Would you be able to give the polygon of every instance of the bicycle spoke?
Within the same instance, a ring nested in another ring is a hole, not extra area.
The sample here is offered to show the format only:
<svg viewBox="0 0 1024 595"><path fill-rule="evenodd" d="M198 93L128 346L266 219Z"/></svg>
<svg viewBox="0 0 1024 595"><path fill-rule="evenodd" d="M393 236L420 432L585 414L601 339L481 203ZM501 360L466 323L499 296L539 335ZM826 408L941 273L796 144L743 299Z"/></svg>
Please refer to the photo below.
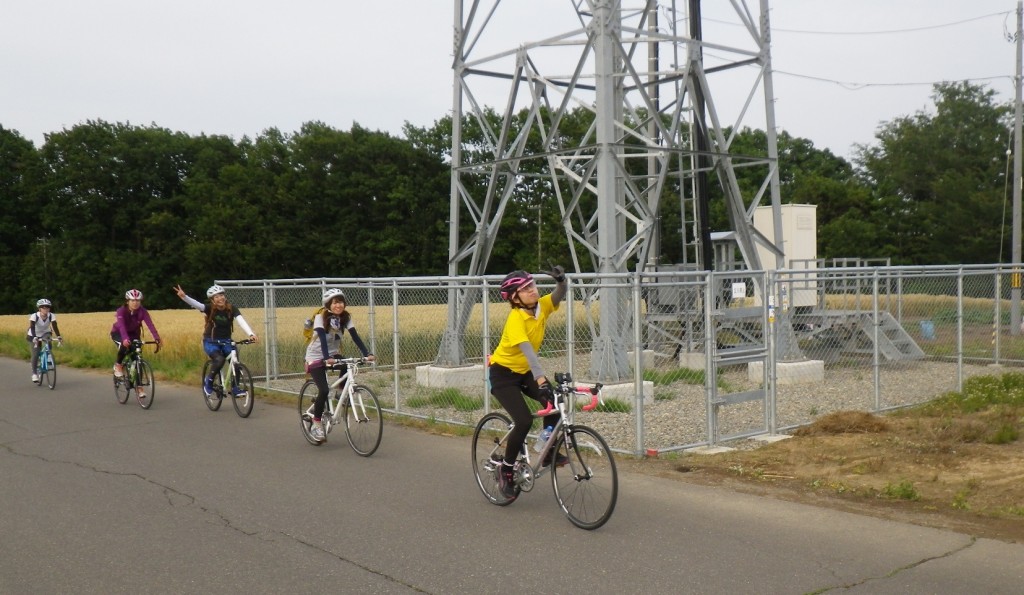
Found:
<svg viewBox="0 0 1024 595"><path fill-rule="evenodd" d="M362 456L370 456L378 449L382 435L382 426L383 422L380 406L376 395L366 386L357 385L353 387L352 398L348 404L342 405L341 410L345 418L346 436L350 445L356 453Z"/></svg>
<svg viewBox="0 0 1024 595"><path fill-rule="evenodd" d="M246 418L251 414L254 403L254 389L251 375L247 367L243 364L238 363L236 369L234 383L231 388L232 402L237 414L241 417ZM236 387L242 391L241 394L237 394Z"/></svg>
<svg viewBox="0 0 1024 595"><path fill-rule="evenodd" d="M501 412L493 412L484 416L476 426L472 441L472 464L477 483L484 495L491 503L502 506L509 504L512 500L507 499L501 492L498 481L498 477L505 450L505 439L511 427L511 420Z"/></svg>
<svg viewBox="0 0 1024 595"><path fill-rule="evenodd" d="M298 408L300 428L306 441L315 446L319 446L323 443L314 439L310 432L313 419L313 409L318 390L314 382L310 379L302 387L299 394L298 403Z"/></svg>
<svg viewBox="0 0 1024 595"><path fill-rule="evenodd" d="M153 377L152 369L149 363L141 359L136 362L136 380L135 387L136 397L140 405L144 409L148 409L152 406L155 395L155 381Z"/></svg>
<svg viewBox="0 0 1024 595"><path fill-rule="evenodd" d="M568 457L568 465L552 468L552 482L556 497L562 510L573 524L584 529L595 529L605 524L613 512L617 498L617 472L613 456L605 441L596 431L584 426L573 426L558 443L558 453Z"/></svg>
<svg viewBox="0 0 1024 595"><path fill-rule="evenodd" d="M212 411L216 411L220 408L222 401L215 387L213 392L207 396L203 387L205 380L211 371L212 365L212 361L208 360L204 363L203 371L200 380L200 390L203 394L204 400L208 408ZM214 381L215 384L219 383L219 378Z"/></svg>

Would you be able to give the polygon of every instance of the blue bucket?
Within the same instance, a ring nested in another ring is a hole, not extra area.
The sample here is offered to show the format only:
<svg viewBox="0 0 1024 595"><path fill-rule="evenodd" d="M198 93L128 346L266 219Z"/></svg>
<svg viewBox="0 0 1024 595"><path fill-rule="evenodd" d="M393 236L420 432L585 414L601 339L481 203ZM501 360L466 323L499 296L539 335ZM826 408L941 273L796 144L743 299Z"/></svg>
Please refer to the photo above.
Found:
<svg viewBox="0 0 1024 595"><path fill-rule="evenodd" d="M924 320L920 322L921 335L924 340L935 340L935 329L933 321L928 320Z"/></svg>

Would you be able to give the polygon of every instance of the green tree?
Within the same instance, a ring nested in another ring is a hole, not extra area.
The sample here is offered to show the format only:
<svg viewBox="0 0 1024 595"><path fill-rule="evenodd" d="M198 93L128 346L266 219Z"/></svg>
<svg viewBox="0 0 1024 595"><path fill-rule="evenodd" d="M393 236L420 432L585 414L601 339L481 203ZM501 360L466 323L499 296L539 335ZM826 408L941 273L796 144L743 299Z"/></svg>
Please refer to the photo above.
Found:
<svg viewBox="0 0 1024 595"><path fill-rule="evenodd" d="M177 272L180 265L178 246L186 230L181 190L191 160L187 135L155 127L137 127L91 120L71 129L49 135L40 153L44 175L38 192L44 203L44 228L54 241L49 243L56 292L75 310L98 310L120 303L124 291L132 286L142 289L151 308L171 305L173 296L160 291Z"/></svg>
<svg viewBox="0 0 1024 595"><path fill-rule="evenodd" d="M921 111L883 124L876 135L877 145L858 147L856 161L864 178L871 187L874 205L872 221L877 227L877 244L898 263L915 264L983 263L998 261L1001 242L1007 255L1010 232L1002 223L1005 181L1004 154L1008 139L1008 107L994 103L995 91L966 82L936 84L933 91L934 112Z"/></svg>
<svg viewBox="0 0 1024 595"><path fill-rule="evenodd" d="M7 290L0 292L0 312L20 312L34 308L34 300L44 296L49 286L49 275L44 263L40 262L38 267L27 266L29 256L38 243L46 243L46 237L42 230L41 217L31 193L34 187L32 177L37 170L37 154L31 141L26 140L18 132L0 127L0 243L4 248L0 256L0 276L7 281L3 284Z"/></svg>

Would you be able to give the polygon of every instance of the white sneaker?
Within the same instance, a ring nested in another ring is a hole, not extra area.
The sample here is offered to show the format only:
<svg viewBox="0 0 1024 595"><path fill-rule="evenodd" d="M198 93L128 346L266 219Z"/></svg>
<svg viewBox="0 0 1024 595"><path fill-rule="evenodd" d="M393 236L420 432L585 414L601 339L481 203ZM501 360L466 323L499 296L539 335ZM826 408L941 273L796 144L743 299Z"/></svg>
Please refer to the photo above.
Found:
<svg viewBox="0 0 1024 595"><path fill-rule="evenodd" d="M116 377L120 378L124 376L123 369L123 365L119 364L115 364L113 367L113 372Z"/></svg>
<svg viewBox="0 0 1024 595"><path fill-rule="evenodd" d="M323 429L321 422L314 420L311 422L310 433L311 437L316 441L321 443L326 441L326 436Z"/></svg>
<svg viewBox="0 0 1024 595"><path fill-rule="evenodd" d="M32 382L37 383L41 382L40 381L40 376L37 374L33 374L32 377Z"/></svg>

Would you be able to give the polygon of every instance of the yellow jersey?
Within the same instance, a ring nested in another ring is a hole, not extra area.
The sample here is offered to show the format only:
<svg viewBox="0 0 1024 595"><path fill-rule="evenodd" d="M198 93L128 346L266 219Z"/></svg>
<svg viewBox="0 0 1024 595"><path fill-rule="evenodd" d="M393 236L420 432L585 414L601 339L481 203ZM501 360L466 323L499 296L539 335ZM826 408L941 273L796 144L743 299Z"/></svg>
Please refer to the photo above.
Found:
<svg viewBox="0 0 1024 595"><path fill-rule="evenodd" d="M517 345L528 341L532 346L535 352L539 353L545 334L546 321L549 315L558 310L558 306L553 303L551 295L547 294L539 299L536 317L531 311L520 308L513 308L507 317L499 343L491 355L490 363L502 365L519 374L525 374L531 370L526 357Z"/></svg>

